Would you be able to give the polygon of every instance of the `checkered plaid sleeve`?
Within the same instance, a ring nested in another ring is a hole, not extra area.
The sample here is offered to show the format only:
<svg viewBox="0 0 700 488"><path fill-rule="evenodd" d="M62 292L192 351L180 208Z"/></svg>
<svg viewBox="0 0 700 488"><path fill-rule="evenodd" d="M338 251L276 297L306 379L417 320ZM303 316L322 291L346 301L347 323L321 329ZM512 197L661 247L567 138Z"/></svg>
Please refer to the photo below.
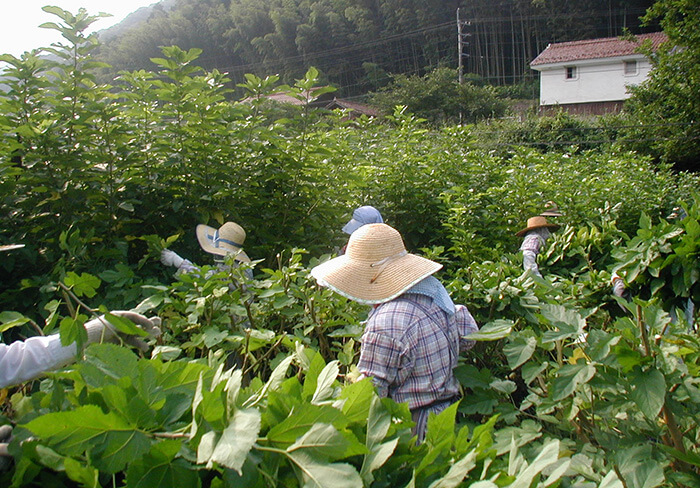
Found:
<svg viewBox="0 0 700 488"><path fill-rule="evenodd" d="M407 349L396 339L380 333L367 332L362 337L362 343L360 359L358 363L358 370L362 373L373 378L374 383L380 396L384 397L388 396L390 386L399 381L399 370L402 358Z"/></svg>
<svg viewBox="0 0 700 488"><path fill-rule="evenodd" d="M475 345L475 341L471 340L468 340L468 336L473 333L478 331L478 327L474 319L465 305L456 305L456 311L454 317L458 328L459 338L460 353L463 353L470 349Z"/></svg>
<svg viewBox="0 0 700 488"><path fill-rule="evenodd" d="M532 231L526 234L521 245L520 250L525 251L530 251L538 254L544 242L543 238L536 232Z"/></svg>

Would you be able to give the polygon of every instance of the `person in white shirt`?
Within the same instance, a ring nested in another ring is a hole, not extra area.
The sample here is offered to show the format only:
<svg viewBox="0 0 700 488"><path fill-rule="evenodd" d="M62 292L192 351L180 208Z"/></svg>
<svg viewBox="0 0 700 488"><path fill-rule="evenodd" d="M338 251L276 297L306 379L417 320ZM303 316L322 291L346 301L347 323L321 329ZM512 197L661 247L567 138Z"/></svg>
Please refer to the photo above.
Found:
<svg viewBox="0 0 700 488"><path fill-rule="evenodd" d="M516 236L524 237L520 248L523 254L523 265L524 271L530 271L534 274L540 277L542 276L539 270L537 262L537 257L543 246L551 234L550 229L555 230L559 228L559 225L548 222L545 216L539 215L528 219L526 227L516 233Z"/></svg>

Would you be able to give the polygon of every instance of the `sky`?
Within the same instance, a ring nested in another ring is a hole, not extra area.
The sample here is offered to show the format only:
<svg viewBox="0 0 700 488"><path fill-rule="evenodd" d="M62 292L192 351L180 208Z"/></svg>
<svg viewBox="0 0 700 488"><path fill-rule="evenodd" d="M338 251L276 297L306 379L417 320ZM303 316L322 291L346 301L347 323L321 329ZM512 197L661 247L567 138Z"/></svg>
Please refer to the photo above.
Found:
<svg viewBox="0 0 700 488"><path fill-rule="evenodd" d="M157 3L157 0L4 0L7 2L0 17L0 54L11 54L18 57L24 52L39 47L46 47L55 42L62 42L63 39L58 31L38 27L41 23L50 22L59 22L59 18L40 10L43 6L48 5L57 6L74 14L82 7L86 8L89 14L93 15L102 12L110 13L114 16L100 19L91 26L91 30L100 30L111 26L119 22L130 13L141 7Z"/></svg>

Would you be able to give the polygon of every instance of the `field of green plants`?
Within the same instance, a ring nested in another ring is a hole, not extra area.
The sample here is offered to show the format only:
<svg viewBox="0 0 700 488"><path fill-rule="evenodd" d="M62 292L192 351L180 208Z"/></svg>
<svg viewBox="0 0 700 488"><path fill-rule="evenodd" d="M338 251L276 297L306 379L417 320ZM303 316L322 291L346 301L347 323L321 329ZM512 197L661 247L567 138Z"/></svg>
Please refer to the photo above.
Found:
<svg viewBox="0 0 700 488"><path fill-rule="evenodd" d="M152 71L123 72L110 86L96 82L101 65L90 58L97 41L83 33L95 18L51 8L65 43L50 48L54 61L32 54L0 58L10 66L0 81L9 91L0 94L0 244L23 243L26 247L1 255L0 332L5 342L58 331L66 341L80 340L90 314L127 308L161 317L163 333L146 355L117 344L88 345L75 364L27 384L0 391L0 424L14 424L13 463L0 474L0 486L19 487L450 487L497 488L558 487L641 488L700 485L700 334L683 316L689 299L700 304L700 195L697 175L675 172L638 154L615 150L513 148L496 152L483 150L474 126L432 127L399 108L381 121L267 105L262 96L282 89L302 95L317 82L313 68L291 88L279 85L276 77L247 76L244 98L232 99L226 75L197 68L198 51L165 46ZM426 442L414 444L408 407L377 396L369 379L354 381L365 308L317 286L308 271L343 246L342 225L361 204L373 204L405 238L407 248L446 265L438 275L456 302L467 305L480 326L476 347L461 359L457 372L464 399L429 421ZM253 280L240 268L218 273L193 236L197 223L218 226L231 219L247 229L246 252L253 260ZM515 233L551 199L564 213L539 260L543 278L523 273ZM158 261L164 246L204 266L202 274L174 275ZM611 273L623 275L633 296L630 303L611 295ZM674 207L682 207L685 218L668 218Z"/></svg>

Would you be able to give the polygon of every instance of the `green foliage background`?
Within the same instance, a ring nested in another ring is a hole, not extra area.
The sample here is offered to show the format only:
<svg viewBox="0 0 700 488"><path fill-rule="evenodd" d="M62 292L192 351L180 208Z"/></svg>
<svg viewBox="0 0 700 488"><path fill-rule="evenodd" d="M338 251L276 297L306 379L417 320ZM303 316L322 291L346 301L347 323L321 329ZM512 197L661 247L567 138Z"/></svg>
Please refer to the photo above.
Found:
<svg viewBox="0 0 700 488"><path fill-rule="evenodd" d="M27 247L3 255L0 321L4 340L57 331L70 340L79 339L88 312L130 308L162 317L164 333L146 358L114 345L90 345L76 365L11 391L4 404L5 420L15 423L14 466L0 477L9 486L204 486L460 486L491 487L567 486L638 487L699 486L698 331L682 317L689 300L700 301L698 176L674 171L639 154L611 149L529 147L487 150L475 126L434 126L398 107L384 122L291 108L283 118L259 97L283 89L303 98L320 76L313 68L287 88L275 77L246 76L244 100L229 102L226 74L196 67L200 50L165 46L152 71L123 72L108 85L97 80L96 39L83 33L96 18L82 11L75 15L53 7L65 45L53 46L54 62L29 52L19 59L6 55L8 92L0 97L0 160L3 243L24 243ZM409 249L446 264L442 276L456 302L468 305L481 327L474 351L462 359L456 373L465 394L462 401L430 420L426 443L414 445L408 408L377 397L369 381L352 382L365 309L313 284L308 270L345 243L340 228L359 204L374 204L404 236ZM164 246L206 266L192 231L197 223L218 224L234 219L247 229L246 252L255 259L253 280L241 268L173 276L158 261ZM551 199L565 214L539 260L545 279L522 273L515 233ZM612 299L608 284L613 270L623 275L635 298L630 302ZM680 204L685 219L665 219ZM560 116L559 128L574 124Z"/></svg>

